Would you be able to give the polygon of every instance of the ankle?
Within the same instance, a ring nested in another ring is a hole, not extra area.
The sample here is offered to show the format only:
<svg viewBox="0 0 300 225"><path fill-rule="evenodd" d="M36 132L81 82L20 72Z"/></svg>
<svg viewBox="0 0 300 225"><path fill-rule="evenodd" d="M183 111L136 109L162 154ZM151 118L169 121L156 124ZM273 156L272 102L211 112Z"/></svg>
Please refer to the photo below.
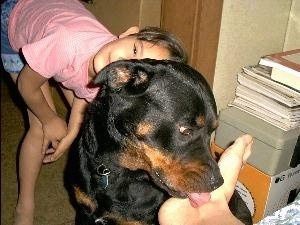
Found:
<svg viewBox="0 0 300 225"><path fill-rule="evenodd" d="M18 203L15 210L15 218L14 225L33 225L34 217L34 204L29 203L25 204L18 202Z"/></svg>
<svg viewBox="0 0 300 225"><path fill-rule="evenodd" d="M15 209L17 213L26 212L33 212L34 210L34 201L24 201L18 200L17 204Z"/></svg>

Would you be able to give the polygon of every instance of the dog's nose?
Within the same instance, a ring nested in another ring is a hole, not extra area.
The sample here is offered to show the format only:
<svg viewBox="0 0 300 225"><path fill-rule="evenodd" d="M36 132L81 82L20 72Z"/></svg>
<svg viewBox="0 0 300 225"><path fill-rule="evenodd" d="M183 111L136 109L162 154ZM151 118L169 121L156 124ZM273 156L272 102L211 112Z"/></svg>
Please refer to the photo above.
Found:
<svg viewBox="0 0 300 225"><path fill-rule="evenodd" d="M221 186L224 182L224 180L222 176L217 176L219 175L215 176L217 175L212 175L210 179L210 184L213 190L214 190Z"/></svg>

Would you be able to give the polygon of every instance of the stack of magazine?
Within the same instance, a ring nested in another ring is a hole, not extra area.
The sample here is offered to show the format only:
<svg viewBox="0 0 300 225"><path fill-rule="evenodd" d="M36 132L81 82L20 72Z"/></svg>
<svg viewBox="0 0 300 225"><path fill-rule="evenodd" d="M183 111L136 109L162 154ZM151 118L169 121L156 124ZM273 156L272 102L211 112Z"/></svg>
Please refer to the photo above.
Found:
<svg viewBox="0 0 300 225"><path fill-rule="evenodd" d="M243 67L241 72L238 73L238 83L234 100L229 105L243 110L284 130L290 130L300 126L300 92L297 90L281 83L271 79L271 74L272 68L258 64L258 65Z"/></svg>

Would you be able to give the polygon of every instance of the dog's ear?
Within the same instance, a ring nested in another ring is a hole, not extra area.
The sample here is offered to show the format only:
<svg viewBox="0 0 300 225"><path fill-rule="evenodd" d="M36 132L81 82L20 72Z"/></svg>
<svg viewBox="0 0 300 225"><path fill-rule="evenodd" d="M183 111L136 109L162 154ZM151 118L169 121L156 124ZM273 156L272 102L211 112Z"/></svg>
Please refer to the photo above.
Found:
<svg viewBox="0 0 300 225"><path fill-rule="evenodd" d="M100 71L94 80L94 84L107 86L110 90L115 91L119 91L125 87L126 91L132 94L142 92L146 90L148 86L150 78L152 77L153 71L148 68L152 66L140 60L122 60L111 63Z"/></svg>

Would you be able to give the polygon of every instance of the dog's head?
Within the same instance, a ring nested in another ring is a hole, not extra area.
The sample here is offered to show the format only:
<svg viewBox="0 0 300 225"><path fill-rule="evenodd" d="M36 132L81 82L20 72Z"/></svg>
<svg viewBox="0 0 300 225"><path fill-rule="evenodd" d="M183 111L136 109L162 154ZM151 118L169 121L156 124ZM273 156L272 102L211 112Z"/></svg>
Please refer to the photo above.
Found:
<svg viewBox="0 0 300 225"><path fill-rule="evenodd" d="M217 164L211 155L210 146L210 137L217 125L217 117L215 101L211 89L201 74L189 66L178 62L146 59L142 60L127 60L114 62L103 69L96 78L94 82L103 86L103 90L91 104L90 109L93 113L95 122L96 133L103 129L107 130L107 135L115 140L105 144L113 147L117 143L121 143L121 151L116 154L119 165L130 170L143 170L147 171L155 183L173 196L180 197L186 197L192 193L209 192L220 186L223 182ZM104 126L105 119L109 122ZM95 137L101 142L101 137ZM102 112L97 115L97 111Z"/></svg>

